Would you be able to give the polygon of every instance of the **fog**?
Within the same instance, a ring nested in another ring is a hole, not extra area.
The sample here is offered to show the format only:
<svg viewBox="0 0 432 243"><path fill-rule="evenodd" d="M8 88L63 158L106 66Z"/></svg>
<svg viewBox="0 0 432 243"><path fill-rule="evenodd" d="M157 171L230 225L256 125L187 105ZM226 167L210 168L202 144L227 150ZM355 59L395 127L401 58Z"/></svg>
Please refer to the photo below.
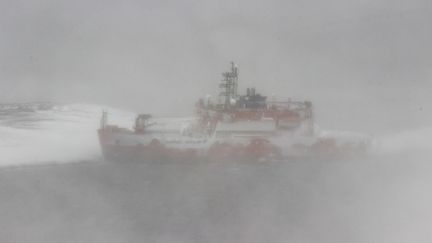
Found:
<svg viewBox="0 0 432 243"><path fill-rule="evenodd" d="M431 5L429 1L347 1L333 0L329 2L315 1L180 1L3 1L1 3L0 76L2 101L45 100L89 102L109 105L164 115L192 113L191 107L199 96L214 92L221 73L232 60L240 67L240 89L255 86L264 93L314 100L319 114L326 126L358 128L362 125L379 131L388 127L403 128L431 124L430 114L431 61Z"/></svg>
<svg viewBox="0 0 432 243"><path fill-rule="evenodd" d="M426 191L432 184L431 175L432 95L432 2L425 0L361 0L299 1L295 0L245 1L132 1L0 0L0 104L45 101L55 104L54 109L24 115L0 111L0 223L0 242L406 242L429 242L432 236L428 227L432 224L431 198ZM319 161L255 164L190 162L183 164L116 164L103 161L96 134L101 110L108 110L114 123L131 127L135 113L149 113L161 117L192 116L196 100L209 94L216 98L222 71L228 69L232 60L240 69L240 90L255 86L258 92L269 96L298 98L313 101L316 126L327 131L352 131L372 136L373 145L367 156L344 161Z"/></svg>

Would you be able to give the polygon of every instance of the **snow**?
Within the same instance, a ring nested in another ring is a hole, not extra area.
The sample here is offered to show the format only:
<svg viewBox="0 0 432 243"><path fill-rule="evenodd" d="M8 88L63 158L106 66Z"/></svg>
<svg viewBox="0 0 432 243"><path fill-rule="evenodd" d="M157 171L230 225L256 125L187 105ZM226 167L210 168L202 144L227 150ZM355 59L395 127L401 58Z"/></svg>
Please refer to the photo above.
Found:
<svg viewBox="0 0 432 243"><path fill-rule="evenodd" d="M49 110L37 110L28 114L28 121L33 124L32 128L24 128L19 126L15 126L10 121L6 124L0 125L0 166L49 163L61 163L74 162L86 160L95 160L101 157L100 149L96 131L97 131L102 110L108 111L112 122L124 126L130 127L135 115L133 113L96 105L80 104L71 104L69 105L58 105ZM14 118L9 116L9 120Z"/></svg>

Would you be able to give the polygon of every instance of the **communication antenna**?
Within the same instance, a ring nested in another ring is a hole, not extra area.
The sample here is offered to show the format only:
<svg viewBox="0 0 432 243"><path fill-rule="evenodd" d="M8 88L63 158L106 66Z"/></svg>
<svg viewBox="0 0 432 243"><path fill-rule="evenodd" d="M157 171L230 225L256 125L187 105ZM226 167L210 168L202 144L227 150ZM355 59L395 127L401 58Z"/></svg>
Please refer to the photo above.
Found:
<svg viewBox="0 0 432 243"><path fill-rule="evenodd" d="M101 129L105 129L107 125L108 119L108 112L104 110L102 110L102 116L100 122L100 127Z"/></svg>
<svg viewBox="0 0 432 243"><path fill-rule="evenodd" d="M224 97L224 108L226 109L232 106L233 104L232 100L237 100L238 96L238 69L234 62L231 62L231 69L229 72L225 72L222 74L223 78L219 86L221 90L219 96Z"/></svg>

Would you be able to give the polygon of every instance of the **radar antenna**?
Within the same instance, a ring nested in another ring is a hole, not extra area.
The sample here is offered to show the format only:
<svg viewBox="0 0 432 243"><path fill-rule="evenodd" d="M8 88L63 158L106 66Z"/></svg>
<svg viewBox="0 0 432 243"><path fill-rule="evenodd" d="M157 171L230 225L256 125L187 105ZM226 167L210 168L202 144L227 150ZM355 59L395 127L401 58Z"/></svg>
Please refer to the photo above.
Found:
<svg viewBox="0 0 432 243"><path fill-rule="evenodd" d="M225 72L222 74L223 78L219 86L221 90L219 96L224 97L224 109L227 109L233 105L232 102L233 100L237 100L238 96L238 69L234 62L231 62L231 68L230 72Z"/></svg>

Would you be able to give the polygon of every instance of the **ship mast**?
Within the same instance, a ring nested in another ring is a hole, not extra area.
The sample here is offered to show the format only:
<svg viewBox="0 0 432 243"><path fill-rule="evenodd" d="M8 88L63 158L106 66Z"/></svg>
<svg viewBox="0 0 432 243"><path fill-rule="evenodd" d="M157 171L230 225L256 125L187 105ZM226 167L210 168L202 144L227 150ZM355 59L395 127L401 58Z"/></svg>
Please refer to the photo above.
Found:
<svg viewBox="0 0 432 243"><path fill-rule="evenodd" d="M224 97L224 109L227 109L233 106L232 101L233 101L237 100L238 96L238 69L234 63L235 62L231 62L231 68L230 72L225 72L222 74L223 78L219 86L221 90L219 94L220 97Z"/></svg>

